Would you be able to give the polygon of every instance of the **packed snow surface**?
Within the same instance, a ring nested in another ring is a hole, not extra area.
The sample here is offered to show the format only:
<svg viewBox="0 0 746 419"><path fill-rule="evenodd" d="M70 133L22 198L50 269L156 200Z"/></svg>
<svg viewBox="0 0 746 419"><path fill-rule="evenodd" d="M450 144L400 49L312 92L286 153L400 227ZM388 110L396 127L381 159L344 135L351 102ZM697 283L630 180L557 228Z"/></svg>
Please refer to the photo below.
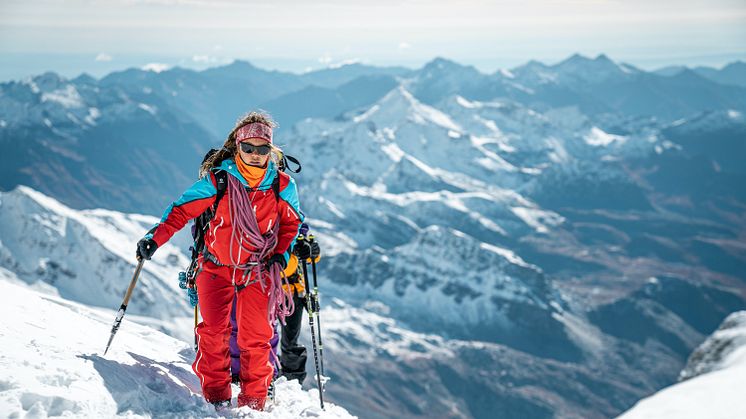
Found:
<svg viewBox="0 0 746 419"><path fill-rule="evenodd" d="M720 328L697 349L689 363L685 371L698 371L705 372L666 388L651 396L638 402L632 409L619 417L619 419L739 419L746 418L746 403L744 403L744 384L746 384L746 310L732 314L724 321Z"/></svg>
<svg viewBox="0 0 746 419"><path fill-rule="evenodd" d="M144 418L154 417L183 418L216 417L216 411L202 399L199 383L190 366L194 353L189 345L125 317L108 353L103 355L115 315L114 311L93 308L33 289L6 270L0 267L0 307L2 350L0 354L0 416L12 418L44 418L48 417L105 418L115 417ZM261 418L352 418L345 409L326 402L324 411L320 410L317 390L303 391L297 381L277 381L277 395L274 403L270 403L265 412L252 411L248 408L234 409L229 413L234 417ZM239 387L234 386L234 407Z"/></svg>

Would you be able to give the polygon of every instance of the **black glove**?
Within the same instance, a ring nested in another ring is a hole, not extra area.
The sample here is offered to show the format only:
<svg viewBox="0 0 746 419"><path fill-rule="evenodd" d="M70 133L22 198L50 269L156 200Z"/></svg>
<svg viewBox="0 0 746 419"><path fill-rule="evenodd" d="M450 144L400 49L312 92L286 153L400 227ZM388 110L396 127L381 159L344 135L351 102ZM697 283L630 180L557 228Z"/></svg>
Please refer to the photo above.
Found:
<svg viewBox="0 0 746 419"><path fill-rule="evenodd" d="M302 240L297 240L295 245L293 249L293 253L301 260L306 260L310 258L316 260L320 254L320 247L317 241L309 241L304 239Z"/></svg>
<svg viewBox="0 0 746 419"><path fill-rule="evenodd" d="M311 257L312 251L311 244L305 239L297 239L293 249L293 253L301 260L305 260Z"/></svg>
<svg viewBox="0 0 746 419"><path fill-rule="evenodd" d="M315 259L314 260L318 258L320 254L320 247L317 241L313 239L310 243L311 249L311 256L310 254L311 259Z"/></svg>
<svg viewBox="0 0 746 419"><path fill-rule="evenodd" d="M137 249L136 254L139 260L140 259L150 260L153 255L158 248L158 244L151 238L142 238L137 244Z"/></svg>
<svg viewBox="0 0 746 419"><path fill-rule="evenodd" d="M267 261L265 265L267 270L270 270L274 263L275 264L279 264L280 268L280 270L284 270L287 266L287 262L282 254L273 254Z"/></svg>

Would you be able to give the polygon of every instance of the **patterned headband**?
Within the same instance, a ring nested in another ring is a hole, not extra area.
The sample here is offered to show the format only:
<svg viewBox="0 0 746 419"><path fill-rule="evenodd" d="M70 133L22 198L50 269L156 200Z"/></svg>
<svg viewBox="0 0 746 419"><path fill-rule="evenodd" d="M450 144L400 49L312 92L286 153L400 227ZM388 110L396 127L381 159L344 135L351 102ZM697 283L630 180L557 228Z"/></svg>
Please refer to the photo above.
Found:
<svg viewBox="0 0 746 419"><path fill-rule="evenodd" d="M254 122L245 125L238 129L235 136L237 144L247 139L252 138L260 138L272 143L272 128L266 124L258 122Z"/></svg>

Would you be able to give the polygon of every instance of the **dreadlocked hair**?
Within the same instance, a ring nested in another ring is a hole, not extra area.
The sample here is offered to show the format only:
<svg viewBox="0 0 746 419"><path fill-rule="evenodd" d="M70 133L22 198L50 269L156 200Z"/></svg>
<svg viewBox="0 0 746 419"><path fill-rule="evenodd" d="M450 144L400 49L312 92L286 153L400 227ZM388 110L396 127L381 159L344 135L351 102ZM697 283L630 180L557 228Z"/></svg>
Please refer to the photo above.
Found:
<svg viewBox="0 0 746 419"><path fill-rule="evenodd" d="M199 172L200 177L205 176L212 168L220 166L223 160L230 158L237 157L238 153L235 137L236 132L245 125L258 122L275 129L278 125L266 111L259 110L257 111L252 111L240 118L236 123L234 127L227 137L221 149L216 152L205 160L201 166ZM270 159L279 165L282 160L283 153L281 149L273 144L269 144L271 149Z"/></svg>

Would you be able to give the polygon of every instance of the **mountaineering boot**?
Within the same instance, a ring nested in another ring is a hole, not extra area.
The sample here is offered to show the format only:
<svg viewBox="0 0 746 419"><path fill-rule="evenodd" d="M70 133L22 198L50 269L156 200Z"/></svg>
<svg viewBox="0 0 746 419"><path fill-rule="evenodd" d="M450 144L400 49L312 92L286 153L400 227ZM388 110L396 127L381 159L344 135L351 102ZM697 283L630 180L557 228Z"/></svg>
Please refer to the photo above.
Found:
<svg viewBox="0 0 746 419"><path fill-rule="evenodd" d="M251 409L259 411L263 411L266 399L266 397L258 397L246 396L242 394L239 394L238 399L238 407L248 406Z"/></svg>
<svg viewBox="0 0 746 419"><path fill-rule="evenodd" d="M273 378L269 385L268 390L267 398L272 402L274 402L275 398L275 379Z"/></svg>
<svg viewBox="0 0 746 419"><path fill-rule="evenodd" d="M231 407L231 400L229 399L227 400L212 402L212 403L215 408L216 412L221 412L229 410Z"/></svg>

